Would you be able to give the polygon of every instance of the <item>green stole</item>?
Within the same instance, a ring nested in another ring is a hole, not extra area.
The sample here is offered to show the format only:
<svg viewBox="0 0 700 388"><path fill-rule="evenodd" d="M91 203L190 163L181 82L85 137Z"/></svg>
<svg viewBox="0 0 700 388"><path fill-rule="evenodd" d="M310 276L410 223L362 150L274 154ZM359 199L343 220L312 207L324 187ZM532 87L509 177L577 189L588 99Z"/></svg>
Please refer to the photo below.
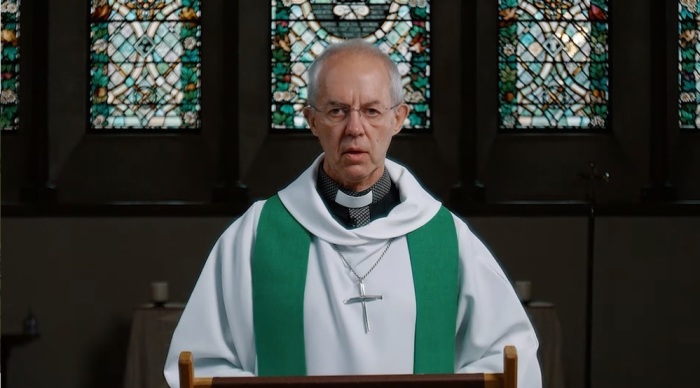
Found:
<svg viewBox="0 0 700 388"><path fill-rule="evenodd" d="M306 376L303 308L309 249L312 235L298 223L275 195L266 201L260 216L252 261L253 314L259 376ZM459 260L456 233L453 218L447 209L442 207L430 222L406 235L410 255L416 299L414 374L454 373L454 358L458 288L458 264Z"/></svg>

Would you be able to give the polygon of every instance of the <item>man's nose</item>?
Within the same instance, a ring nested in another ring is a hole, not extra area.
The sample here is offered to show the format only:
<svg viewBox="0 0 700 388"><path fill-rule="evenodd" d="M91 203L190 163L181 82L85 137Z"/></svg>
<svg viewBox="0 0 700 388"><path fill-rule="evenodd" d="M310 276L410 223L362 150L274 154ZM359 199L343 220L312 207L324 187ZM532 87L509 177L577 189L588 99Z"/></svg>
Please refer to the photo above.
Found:
<svg viewBox="0 0 700 388"><path fill-rule="evenodd" d="M346 120L345 129L346 134L353 136L359 136L364 133L364 128L362 123L361 114L359 109L352 109L348 111L348 115Z"/></svg>

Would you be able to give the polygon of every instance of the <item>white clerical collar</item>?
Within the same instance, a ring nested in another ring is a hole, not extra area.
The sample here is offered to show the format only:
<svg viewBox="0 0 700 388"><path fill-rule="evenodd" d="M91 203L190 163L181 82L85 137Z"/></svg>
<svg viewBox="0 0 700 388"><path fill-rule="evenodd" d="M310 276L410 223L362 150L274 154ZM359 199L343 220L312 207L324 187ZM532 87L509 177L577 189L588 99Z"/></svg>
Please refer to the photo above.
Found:
<svg viewBox="0 0 700 388"><path fill-rule="evenodd" d="M373 191L371 190L365 194L361 196L351 196L345 193L341 190L337 190L335 198L335 202L339 204L348 208L359 208L363 207L368 206L372 203L373 199Z"/></svg>

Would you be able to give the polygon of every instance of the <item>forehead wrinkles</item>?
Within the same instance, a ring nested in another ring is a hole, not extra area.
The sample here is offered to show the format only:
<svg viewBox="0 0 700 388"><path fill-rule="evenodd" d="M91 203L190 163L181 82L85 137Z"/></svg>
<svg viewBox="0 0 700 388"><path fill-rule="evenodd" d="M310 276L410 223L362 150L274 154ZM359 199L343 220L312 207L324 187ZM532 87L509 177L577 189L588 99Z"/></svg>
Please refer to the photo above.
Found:
<svg viewBox="0 0 700 388"><path fill-rule="evenodd" d="M359 99L361 104L365 105L386 99L391 100L390 81L389 72L383 61L370 55L359 53L339 53L327 59L318 75L318 95L319 103L322 99L348 105Z"/></svg>

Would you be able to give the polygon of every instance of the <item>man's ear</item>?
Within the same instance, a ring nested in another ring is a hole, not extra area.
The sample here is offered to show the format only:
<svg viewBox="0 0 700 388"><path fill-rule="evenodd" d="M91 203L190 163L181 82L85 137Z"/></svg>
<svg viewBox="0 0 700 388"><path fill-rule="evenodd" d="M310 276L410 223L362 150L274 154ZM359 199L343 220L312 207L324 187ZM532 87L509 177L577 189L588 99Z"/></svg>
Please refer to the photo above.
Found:
<svg viewBox="0 0 700 388"><path fill-rule="evenodd" d="M311 130L314 135L318 136L316 129L316 117L315 113L311 107L307 106L302 111L305 118Z"/></svg>
<svg viewBox="0 0 700 388"><path fill-rule="evenodd" d="M398 134L401 130L407 117L409 112L409 108L407 104L403 103L394 109L394 124L393 133L394 135Z"/></svg>

